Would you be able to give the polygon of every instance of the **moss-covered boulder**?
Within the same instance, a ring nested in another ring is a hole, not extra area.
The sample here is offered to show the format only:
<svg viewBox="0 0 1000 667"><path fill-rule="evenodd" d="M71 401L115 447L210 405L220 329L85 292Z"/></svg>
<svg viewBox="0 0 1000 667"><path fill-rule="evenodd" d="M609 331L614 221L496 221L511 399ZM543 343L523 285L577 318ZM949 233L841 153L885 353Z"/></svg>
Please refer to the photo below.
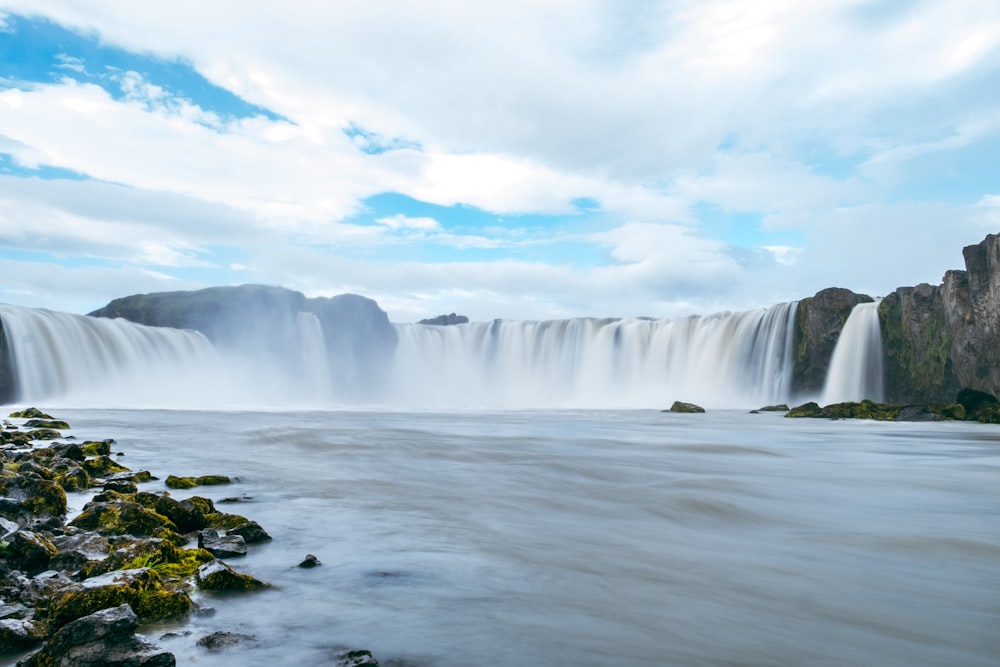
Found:
<svg viewBox="0 0 1000 667"><path fill-rule="evenodd" d="M51 419L30 419L24 423L24 428L36 428L60 430L68 430L72 427L66 422L61 420Z"/></svg>
<svg viewBox="0 0 1000 667"><path fill-rule="evenodd" d="M83 468L77 467L72 467L57 475L55 481L66 491L80 491L90 488L92 481L91 477Z"/></svg>
<svg viewBox="0 0 1000 667"><path fill-rule="evenodd" d="M245 542L249 544L265 542L272 539L270 535L255 521L249 521L228 530L228 534L233 535L238 535L244 538Z"/></svg>
<svg viewBox="0 0 1000 667"><path fill-rule="evenodd" d="M127 604L134 610L141 622L169 619L183 616L190 612L191 604L189 596L182 591L167 590L163 586L160 576L150 568L119 570L85 580L80 584L61 591L53 596L49 611L49 622L52 627L58 628L73 620L101 610Z"/></svg>
<svg viewBox="0 0 1000 667"><path fill-rule="evenodd" d="M216 557L202 549L187 549L179 547L168 540L152 538L137 540L126 539L116 542L114 551L101 561L93 563L83 571L84 576L91 577L122 569L151 568L167 583L178 582L193 577L200 566L212 560Z"/></svg>
<svg viewBox="0 0 1000 667"><path fill-rule="evenodd" d="M111 439L107 439L100 441L85 441L80 446L83 452L87 456L109 456L111 453L111 444L115 441Z"/></svg>
<svg viewBox="0 0 1000 667"><path fill-rule="evenodd" d="M675 401L667 411L677 413L687 413L691 414L698 413L704 413L705 409L698 405L691 403L679 401Z"/></svg>
<svg viewBox="0 0 1000 667"><path fill-rule="evenodd" d="M1000 404L996 404L980 409L976 414L976 420L981 423L990 424L1000 424Z"/></svg>
<svg viewBox="0 0 1000 667"><path fill-rule="evenodd" d="M42 516L64 516L67 508L67 502L64 490L55 482L30 475L13 475L8 477L0 477L0 496L16 503L20 508L29 513Z"/></svg>
<svg viewBox="0 0 1000 667"><path fill-rule="evenodd" d="M269 585L249 575L237 572L222 561L215 559L203 565L198 569L197 576L198 586L203 590L217 592L245 592L268 588Z"/></svg>
<svg viewBox="0 0 1000 667"><path fill-rule="evenodd" d="M45 636L45 626L31 619L13 618L5 618L0 621L0 655L29 649L41 643Z"/></svg>
<svg viewBox="0 0 1000 667"><path fill-rule="evenodd" d="M165 483L168 488L180 490L193 488L197 486L220 485L232 483L230 477L223 475L206 475L197 477L168 475Z"/></svg>
<svg viewBox="0 0 1000 667"><path fill-rule="evenodd" d="M128 468L116 462L107 455L101 455L85 459L81 465L91 476L98 477L104 477L114 473L126 473L131 472Z"/></svg>
<svg viewBox="0 0 1000 667"><path fill-rule="evenodd" d="M9 415L10 418L37 419L54 419L53 417L41 411L35 407L30 407L19 411L11 412Z"/></svg>
<svg viewBox="0 0 1000 667"><path fill-rule="evenodd" d="M10 566L25 572L29 577L48 569L51 559L57 555L57 549L49 539L42 534L24 530L20 530L12 535L3 551L7 562Z"/></svg>
<svg viewBox="0 0 1000 667"><path fill-rule="evenodd" d="M810 402L793 408L786 413L785 418L815 418L838 419L864 419L886 421L895 420L903 406L878 403L868 400L857 402L847 402L832 404L821 407L816 402Z"/></svg>
<svg viewBox="0 0 1000 667"><path fill-rule="evenodd" d="M59 431L51 429L35 429L27 431L26 434L29 439L35 441L47 441L59 439L63 436Z"/></svg>
<svg viewBox="0 0 1000 667"><path fill-rule="evenodd" d="M177 533L177 526L168 518L135 502L123 501L113 501L111 502L91 502L85 506L83 512L70 522L70 525L88 530L94 530L103 535L114 535L129 534L135 536L157 536L164 530Z"/></svg>

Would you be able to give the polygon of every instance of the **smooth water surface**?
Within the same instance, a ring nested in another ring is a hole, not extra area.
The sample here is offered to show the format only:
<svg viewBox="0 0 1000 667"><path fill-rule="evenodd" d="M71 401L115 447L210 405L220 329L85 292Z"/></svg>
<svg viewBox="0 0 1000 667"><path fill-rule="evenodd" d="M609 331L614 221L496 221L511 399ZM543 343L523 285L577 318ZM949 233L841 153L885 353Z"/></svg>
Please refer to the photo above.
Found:
<svg viewBox="0 0 1000 667"><path fill-rule="evenodd" d="M176 653L179 665L324 665L339 646L370 649L384 665L430 666L617 665L1000 665L1000 429L969 423L920 424L801 420L731 411L683 416L653 411L421 412L298 412L83 411L48 409L73 424L77 439L114 437L127 465L160 476L217 473L239 476L239 483L171 494L251 497L248 503L219 506L259 521L276 539L229 563L277 586L274 591L200 600L216 612L179 624L146 628L146 635ZM258 641L246 648L212 654L194 645L197 638L220 629L254 635ZM323 565L310 571L295 566L309 552ZM86 497L70 495L70 506L81 506ZM161 641L167 631L190 634ZM164 490L160 481L142 487Z"/></svg>

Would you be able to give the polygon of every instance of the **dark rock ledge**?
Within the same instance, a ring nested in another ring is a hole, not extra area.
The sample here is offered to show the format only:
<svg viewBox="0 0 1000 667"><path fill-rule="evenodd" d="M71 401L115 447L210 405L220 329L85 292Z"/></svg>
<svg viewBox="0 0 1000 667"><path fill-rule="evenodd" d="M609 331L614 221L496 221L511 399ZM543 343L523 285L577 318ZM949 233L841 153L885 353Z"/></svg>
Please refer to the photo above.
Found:
<svg viewBox="0 0 1000 667"><path fill-rule="evenodd" d="M964 388L952 403L938 404L897 404L877 403L870 400L839 403L823 406L810 402L794 407L784 417L793 418L861 419L885 421L932 421L955 420L974 421L991 424L1000 424L1000 402L991 394Z"/></svg>
<svg viewBox="0 0 1000 667"><path fill-rule="evenodd" d="M148 471L134 472L110 459L112 440L64 443L61 431L70 427L33 408L9 415L25 421L19 425L4 419L0 439L0 659L11 659L37 648L17 663L19 667L173 666L176 662L173 654L154 645L135 633L144 623L185 617L194 610L191 591L247 593L270 586L220 560L246 554L246 545L271 539L260 525L242 516L218 511L210 499L198 496L177 500L167 492L140 491L137 485L155 479ZM67 491L98 491L78 516L67 522ZM220 476L194 478L198 484L221 483Z"/></svg>

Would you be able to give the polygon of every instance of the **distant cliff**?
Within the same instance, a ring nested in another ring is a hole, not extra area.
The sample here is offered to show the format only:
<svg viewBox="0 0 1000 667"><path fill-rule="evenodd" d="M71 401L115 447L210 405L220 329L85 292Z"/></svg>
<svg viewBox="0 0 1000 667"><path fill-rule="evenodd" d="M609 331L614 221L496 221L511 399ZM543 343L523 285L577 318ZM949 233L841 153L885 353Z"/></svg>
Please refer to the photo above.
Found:
<svg viewBox="0 0 1000 667"><path fill-rule="evenodd" d="M244 285L228 287L213 287L196 291L167 292L128 296L111 301L108 305L91 313L95 317L120 318L143 324L198 330L216 345L249 354L266 354L285 346L303 345L300 317L314 315L321 326L329 364L339 385L361 389L373 386L369 379L387 371L396 343L396 330L375 301L358 295L346 294L328 298L307 298L301 293L283 288L258 285Z"/></svg>
<svg viewBox="0 0 1000 667"><path fill-rule="evenodd" d="M884 298L879 307L885 356L886 399L891 402L945 402L953 400L958 390L966 387L1000 396L1000 235L991 234L978 244L965 247L963 251L966 269L947 271L940 286L923 285L899 288Z"/></svg>

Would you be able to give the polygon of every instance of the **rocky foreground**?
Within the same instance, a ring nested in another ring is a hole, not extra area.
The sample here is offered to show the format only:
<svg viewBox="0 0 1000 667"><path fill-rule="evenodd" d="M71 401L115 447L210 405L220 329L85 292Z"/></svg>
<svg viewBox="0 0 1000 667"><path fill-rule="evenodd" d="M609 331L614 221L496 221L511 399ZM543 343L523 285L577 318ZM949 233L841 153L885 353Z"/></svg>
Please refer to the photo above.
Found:
<svg viewBox="0 0 1000 667"><path fill-rule="evenodd" d="M821 406L814 402L809 402L790 409L784 416L791 418L862 419L885 421L940 421L953 420L974 421L990 424L1000 424L1000 403L996 397L990 394L969 389L965 389L959 392L954 402L942 404L899 404L879 403L869 400L839 403Z"/></svg>
<svg viewBox="0 0 1000 667"><path fill-rule="evenodd" d="M210 499L195 495L179 500L167 492L141 491L140 485L155 479L148 471L133 472L112 458L112 440L73 442L73 436L62 436L69 425L33 409L12 413L0 434L0 661L38 648L17 663L19 667L175 666L175 657L137 633L145 623L185 617L198 609L190 594L196 590L213 593L250 593L270 586L229 566L223 559L246 555L248 546L272 539L260 525L246 517L219 511ZM230 483L228 476L208 475L200 477L168 477L165 484L172 489ZM247 638L222 631L197 640L208 651L222 650ZM368 651L351 651L330 657L332 666L378 665ZM67 491L95 493L79 514L67 521Z"/></svg>

